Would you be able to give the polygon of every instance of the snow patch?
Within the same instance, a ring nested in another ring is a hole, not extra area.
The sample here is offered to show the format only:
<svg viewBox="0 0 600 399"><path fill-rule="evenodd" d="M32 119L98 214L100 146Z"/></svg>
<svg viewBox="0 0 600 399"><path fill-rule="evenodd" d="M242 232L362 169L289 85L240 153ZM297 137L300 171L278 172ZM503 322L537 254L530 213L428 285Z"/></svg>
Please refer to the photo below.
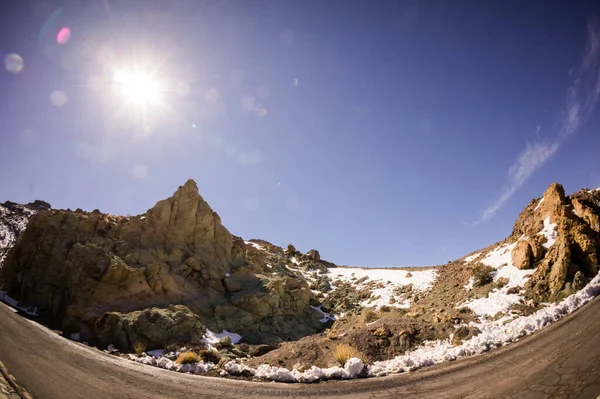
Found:
<svg viewBox="0 0 600 399"><path fill-rule="evenodd" d="M480 316L488 316L492 317L501 312L506 312L511 305L521 302L522 297L517 294L506 294L508 287L503 287L502 289L490 291L487 297L475 299L458 306L459 307L468 307L476 314Z"/></svg>
<svg viewBox="0 0 600 399"><path fill-rule="evenodd" d="M512 259L512 251L516 245L516 243L511 244L506 244L502 245L495 249L489 252L486 256L481 262L485 265L490 266L497 269L502 266L511 263Z"/></svg>
<svg viewBox="0 0 600 399"><path fill-rule="evenodd" d="M544 225L543 229L537 235L543 235L547 239L546 243L542 244L546 249L550 248L555 242L557 235L556 229L557 223L550 223L550 215L543 220Z"/></svg>
<svg viewBox="0 0 600 399"><path fill-rule="evenodd" d="M211 349L223 338L229 336L233 344L238 343L242 338L242 336L238 334L229 332L227 330L223 330L222 333L216 333L211 331L207 329L205 337L201 340Z"/></svg>
<svg viewBox="0 0 600 399"><path fill-rule="evenodd" d="M538 203L535 209L533 210L536 211L538 210L536 209L540 209L539 208L544 201L544 197L542 197L540 201Z"/></svg>
<svg viewBox="0 0 600 399"><path fill-rule="evenodd" d="M337 378L348 379L355 378L364 373L365 365L361 359L355 358L351 358L346 363L343 368L337 366L326 368L321 368L313 366L308 370L301 372L296 369L290 370L284 368L276 367L264 364L256 368L251 368L244 364L234 362L234 361L229 362L225 365L225 369L229 374L237 375L243 372L247 372L252 374L256 377L263 378L273 381L286 382L312 382Z"/></svg>
<svg viewBox="0 0 600 399"><path fill-rule="evenodd" d="M470 277L468 282L463 288L468 291L472 290L474 286L475 281L474 277Z"/></svg>
<svg viewBox="0 0 600 399"><path fill-rule="evenodd" d="M256 249L259 250L267 252L267 249L264 247L256 243L249 241L245 241L244 240L245 244L250 245Z"/></svg>
<svg viewBox="0 0 600 399"><path fill-rule="evenodd" d="M310 307L318 311L322 314L323 317L320 320L321 323L326 323L331 320L331 321L335 321L336 319L335 317L328 313L323 311L321 308L321 306L315 307L316 306L312 306Z"/></svg>
<svg viewBox="0 0 600 399"><path fill-rule="evenodd" d="M412 284L413 290L418 291L425 291L431 287L437 276L437 270L433 269L413 271L393 269L372 269L350 268L330 268L327 272L334 285L339 281L347 282L353 284L358 291L369 287L370 285L380 283L383 287L372 290L371 297L361 302L361 306L378 308L382 306L391 306L399 308L406 308L410 306L409 301L400 301L390 304L390 298L395 297L394 292L396 288ZM362 278L365 281L358 283Z"/></svg>
<svg viewBox="0 0 600 399"><path fill-rule="evenodd" d="M368 375L373 376L379 376L394 373L399 373L439 363L444 361L453 360L486 352L493 348L505 345L541 329L571 313L584 305L594 298L600 291L600 273L583 289L557 304L551 305L528 316L518 318L505 324L506 320L486 321L479 323L470 323L479 328L481 333L457 346L452 345L449 340L430 342L414 350L390 360L376 362L368 368Z"/></svg>
<svg viewBox="0 0 600 399"><path fill-rule="evenodd" d="M469 263L471 262L481 255L481 252L479 252L472 255L465 257L464 260L465 263Z"/></svg>

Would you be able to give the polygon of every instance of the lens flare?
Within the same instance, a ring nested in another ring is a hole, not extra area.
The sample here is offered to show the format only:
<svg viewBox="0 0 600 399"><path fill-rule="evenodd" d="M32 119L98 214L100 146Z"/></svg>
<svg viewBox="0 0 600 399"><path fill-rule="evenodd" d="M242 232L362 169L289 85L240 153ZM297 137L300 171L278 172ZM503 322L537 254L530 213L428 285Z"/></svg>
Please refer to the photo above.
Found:
<svg viewBox="0 0 600 399"><path fill-rule="evenodd" d="M4 60L5 68L10 72L14 73L18 73L22 70L24 66L24 62L22 57L17 54L14 53L7 55Z"/></svg>
<svg viewBox="0 0 600 399"><path fill-rule="evenodd" d="M66 44L69 40L71 36L71 32L69 28L68 27L64 27L58 32L57 37L57 42L60 44Z"/></svg>

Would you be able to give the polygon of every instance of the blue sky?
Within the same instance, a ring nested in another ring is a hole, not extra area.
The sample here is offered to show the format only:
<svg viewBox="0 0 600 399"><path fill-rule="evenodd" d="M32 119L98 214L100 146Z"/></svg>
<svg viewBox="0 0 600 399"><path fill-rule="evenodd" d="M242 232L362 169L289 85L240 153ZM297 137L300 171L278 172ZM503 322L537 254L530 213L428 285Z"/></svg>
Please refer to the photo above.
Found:
<svg viewBox="0 0 600 399"><path fill-rule="evenodd" d="M21 202L43 199L58 208L81 208L119 214L140 214L192 177L231 233L247 238L262 238L280 245L294 244L302 252L316 247L324 258L340 264L375 266L427 265L444 263L508 236L518 213L534 197L540 196L550 182L562 182L567 192L600 185L598 113L594 111L599 90L600 36L594 1L518 1L208 1L137 2L101 1L33 1L29 4L13 1L0 18L0 49L5 66L0 72L0 199ZM130 104L114 89L114 71L134 66L149 71L164 89L156 103ZM57 33L68 27L68 41L57 43Z"/></svg>

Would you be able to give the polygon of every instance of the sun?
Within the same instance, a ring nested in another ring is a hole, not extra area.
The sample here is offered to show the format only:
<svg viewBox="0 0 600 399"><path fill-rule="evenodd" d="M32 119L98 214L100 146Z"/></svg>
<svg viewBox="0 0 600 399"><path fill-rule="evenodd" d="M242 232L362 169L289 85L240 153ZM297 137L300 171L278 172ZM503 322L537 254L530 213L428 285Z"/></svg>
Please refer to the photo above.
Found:
<svg viewBox="0 0 600 399"><path fill-rule="evenodd" d="M114 81L117 86L119 94L127 101L138 106L144 106L158 103L160 100L161 89L159 81L146 71L119 69L114 74Z"/></svg>

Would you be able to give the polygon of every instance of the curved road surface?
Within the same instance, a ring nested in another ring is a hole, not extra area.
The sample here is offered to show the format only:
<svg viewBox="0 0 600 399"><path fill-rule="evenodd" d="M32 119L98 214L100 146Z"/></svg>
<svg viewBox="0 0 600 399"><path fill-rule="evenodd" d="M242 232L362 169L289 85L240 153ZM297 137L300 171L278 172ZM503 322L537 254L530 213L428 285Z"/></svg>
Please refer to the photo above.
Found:
<svg viewBox="0 0 600 399"><path fill-rule="evenodd" d="M600 393L600 297L583 308L539 333L505 347L480 356L422 369L414 372L380 378L308 384L255 383L243 381L195 376L172 372L124 360L67 340L37 324L19 316L4 304L0 304L0 360L35 399L168 398L255 398L271 397L352 398L588 398L596 399Z"/></svg>

